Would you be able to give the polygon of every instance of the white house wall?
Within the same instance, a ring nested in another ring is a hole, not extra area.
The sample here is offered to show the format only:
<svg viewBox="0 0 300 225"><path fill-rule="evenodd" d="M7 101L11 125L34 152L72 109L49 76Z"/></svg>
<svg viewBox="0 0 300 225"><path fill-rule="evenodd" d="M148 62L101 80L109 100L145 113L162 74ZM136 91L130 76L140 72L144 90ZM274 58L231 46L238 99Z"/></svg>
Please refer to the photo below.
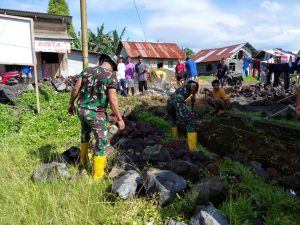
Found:
<svg viewBox="0 0 300 225"><path fill-rule="evenodd" d="M82 54L81 52L77 52L73 51L68 56L68 66L69 76L72 76L80 74L81 71L83 70L82 65ZM95 66L98 64L98 60L99 58L97 55L93 54L89 54L89 66Z"/></svg>

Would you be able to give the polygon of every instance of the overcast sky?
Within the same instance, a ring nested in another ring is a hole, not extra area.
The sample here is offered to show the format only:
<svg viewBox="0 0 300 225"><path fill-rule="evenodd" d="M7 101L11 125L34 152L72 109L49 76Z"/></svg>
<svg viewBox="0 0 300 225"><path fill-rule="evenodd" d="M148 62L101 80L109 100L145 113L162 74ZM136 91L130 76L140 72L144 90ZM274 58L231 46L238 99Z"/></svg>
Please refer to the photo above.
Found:
<svg viewBox="0 0 300 225"><path fill-rule="evenodd" d="M123 27L127 27L126 37L133 41L138 41L145 40L150 41L175 42L181 47L188 47L197 51L201 49L218 47L247 42L253 45L256 49L281 48L292 51L300 50L300 0L135 0L142 21L141 25L133 0L86 0L88 8L88 28L94 30L104 22L106 32L115 29L121 31ZM0 0L0 8L5 8L29 11L46 12L48 7L48 0ZM80 28L80 0L67 0L75 28L78 32Z"/></svg>

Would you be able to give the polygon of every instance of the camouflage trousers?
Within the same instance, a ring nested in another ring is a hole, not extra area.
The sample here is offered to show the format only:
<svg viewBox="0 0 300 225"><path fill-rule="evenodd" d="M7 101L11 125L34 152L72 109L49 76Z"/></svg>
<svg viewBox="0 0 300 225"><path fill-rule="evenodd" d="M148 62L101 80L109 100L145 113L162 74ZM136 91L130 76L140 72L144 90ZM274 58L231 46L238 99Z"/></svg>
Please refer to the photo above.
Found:
<svg viewBox="0 0 300 225"><path fill-rule="evenodd" d="M90 137L91 132L93 132L96 142L95 150L94 154L100 156L104 156L106 153L106 148L108 144L107 137L106 117L106 113L104 112L98 112L91 110L78 107L78 116L80 120L81 124L81 143L85 143L90 141L91 135Z"/></svg>
<svg viewBox="0 0 300 225"><path fill-rule="evenodd" d="M181 118L180 119L186 124L187 131L190 132L194 132L194 125L192 116L191 112L188 108L185 101L184 97L181 95L173 95L168 99L167 106L167 110L172 119L172 126L175 127L176 125L177 119Z"/></svg>

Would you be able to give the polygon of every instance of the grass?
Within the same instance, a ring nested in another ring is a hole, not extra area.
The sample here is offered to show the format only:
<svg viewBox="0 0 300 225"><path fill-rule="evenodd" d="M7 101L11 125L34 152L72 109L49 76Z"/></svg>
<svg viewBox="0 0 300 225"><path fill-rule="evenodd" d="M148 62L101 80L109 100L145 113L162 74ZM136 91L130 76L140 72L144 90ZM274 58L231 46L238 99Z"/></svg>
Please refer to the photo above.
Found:
<svg viewBox="0 0 300 225"><path fill-rule="evenodd" d="M250 221L256 218L260 218L268 225L278 224L283 225L294 225L299 224L300 220L299 209L300 211L300 202L299 198L293 196L281 187L275 186L266 182L261 178L255 175L251 169L244 166L225 157L225 160L221 163L220 170L223 177L227 178L228 174L233 174L240 179L240 183L232 185L229 185L229 198L222 204L221 209L234 225L245 224L250 224Z"/></svg>
<svg viewBox="0 0 300 225"><path fill-rule="evenodd" d="M44 159L52 154L58 154L72 146L80 144L80 125L77 117L67 115L67 109L69 97L68 93L55 94L51 87L43 86L41 93L41 112L38 116L27 106L35 104L35 96L33 92L28 93L18 100L18 110L14 107L0 104L0 132L1 136L0 143L0 224L105 224L109 225L118 224L146 224L153 221L157 224L164 224L172 218L178 221L188 221L194 210L195 200L192 194L182 196L178 195L174 203L162 209L155 200L142 196L133 200L121 200L111 193L111 180L104 179L98 183L93 182L89 177L72 181L56 180L50 183L32 182L31 175L36 168L41 165ZM253 175L252 171L227 159L221 167L222 178L226 178L228 171L232 170L244 177L241 185L252 190L249 196L237 198L233 195L225 202L221 209L230 218L238 224L256 216L253 206L255 204L263 204L269 207L268 211L263 218L267 225L280 224L293 224L300 221L295 212L299 207L299 201L294 199L282 189L268 185ZM144 111L138 118L162 129L166 132L170 132L170 125L160 117L156 117ZM126 98L120 97L120 104L123 110L128 104L134 107L140 104L134 97ZM72 175L77 172L77 168L69 165L69 171ZM207 152L206 148L201 148L202 151ZM236 190L234 186L230 189Z"/></svg>

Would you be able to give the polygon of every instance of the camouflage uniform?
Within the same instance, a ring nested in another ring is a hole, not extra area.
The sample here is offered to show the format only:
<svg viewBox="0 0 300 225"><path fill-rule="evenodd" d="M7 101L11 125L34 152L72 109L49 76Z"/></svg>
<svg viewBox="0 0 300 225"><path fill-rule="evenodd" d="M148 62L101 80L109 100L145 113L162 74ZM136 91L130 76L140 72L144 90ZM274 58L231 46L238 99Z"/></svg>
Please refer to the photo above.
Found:
<svg viewBox="0 0 300 225"><path fill-rule="evenodd" d="M181 118L186 125L188 133L189 132L194 132L194 126L193 122L192 115L186 104L185 100L192 94L190 85L185 85L184 87L178 88L175 92L168 100L167 104L167 108L168 114L172 117L173 127L177 126L176 125L177 118Z"/></svg>
<svg viewBox="0 0 300 225"><path fill-rule="evenodd" d="M78 116L81 122L81 143L89 142L90 138L90 133L93 132L96 140L96 145L95 154L99 156L104 156L106 151L107 141L106 114L106 110L108 103L108 89L112 88L116 89L117 81L113 76L112 72L103 68L96 66L97 67L89 68L85 69L80 75L82 79L82 86L78 98Z"/></svg>

